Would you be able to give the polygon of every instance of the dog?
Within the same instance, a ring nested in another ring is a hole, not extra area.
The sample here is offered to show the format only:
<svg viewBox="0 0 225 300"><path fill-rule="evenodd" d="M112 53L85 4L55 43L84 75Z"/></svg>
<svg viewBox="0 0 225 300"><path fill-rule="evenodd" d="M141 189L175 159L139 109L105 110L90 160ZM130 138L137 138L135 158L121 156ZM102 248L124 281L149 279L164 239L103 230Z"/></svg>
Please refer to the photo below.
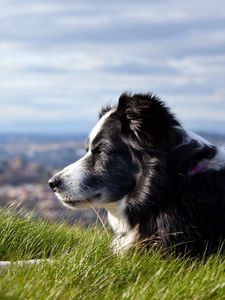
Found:
<svg viewBox="0 0 225 300"><path fill-rule="evenodd" d="M98 208L105 208L108 212L108 220L115 234L115 238L112 243L113 252L123 252L136 245L147 247L156 246L163 251L174 251L180 254L200 255L217 251L222 248L225 237L225 151L192 132L184 129L181 124L163 101L153 94L132 94L124 93L120 97L117 105L104 107L99 114L99 120L88 137L86 154L78 161L68 166L49 180L49 185L63 204L73 209Z"/></svg>

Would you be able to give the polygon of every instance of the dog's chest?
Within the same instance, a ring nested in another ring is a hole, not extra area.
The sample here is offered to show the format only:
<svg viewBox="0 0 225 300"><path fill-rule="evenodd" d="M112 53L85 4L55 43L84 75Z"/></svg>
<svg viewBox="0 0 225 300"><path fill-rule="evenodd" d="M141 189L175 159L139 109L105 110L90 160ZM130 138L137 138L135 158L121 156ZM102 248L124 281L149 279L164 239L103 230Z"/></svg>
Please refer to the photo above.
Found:
<svg viewBox="0 0 225 300"><path fill-rule="evenodd" d="M111 227L115 233L116 234L124 234L128 232L130 228L130 227L127 220L125 216L121 217L118 217L113 214L109 211L108 212L108 220Z"/></svg>

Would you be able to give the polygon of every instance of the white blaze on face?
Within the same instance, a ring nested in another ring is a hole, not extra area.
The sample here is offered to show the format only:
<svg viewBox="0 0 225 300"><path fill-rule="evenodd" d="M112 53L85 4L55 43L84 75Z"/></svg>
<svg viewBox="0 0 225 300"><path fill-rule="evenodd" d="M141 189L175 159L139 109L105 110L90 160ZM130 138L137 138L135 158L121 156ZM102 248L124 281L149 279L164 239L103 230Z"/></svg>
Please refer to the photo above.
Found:
<svg viewBox="0 0 225 300"><path fill-rule="evenodd" d="M97 135L102 129L105 122L109 117L115 110L111 109L113 110L111 110L104 114L92 130L89 135L89 145L91 145L91 143L92 143L94 139Z"/></svg>
<svg viewBox="0 0 225 300"><path fill-rule="evenodd" d="M76 199L82 201L83 196L81 191L80 186L84 179L86 175L85 168L85 163L86 159L90 157L92 155L91 150L91 146L90 146L94 139L101 130L107 118L112 114L113 110L112 110L103 115L102 117L98 122L94 128L92 130L89 136L89 149L87 153L80 159L74 163L71 164L66 167L60 172L55 176L60 176L63 180L65 184L65 189L64 187L63 193L65 193L72 199ZM62 199L63 197L58 194L58 198Z"/></svg>

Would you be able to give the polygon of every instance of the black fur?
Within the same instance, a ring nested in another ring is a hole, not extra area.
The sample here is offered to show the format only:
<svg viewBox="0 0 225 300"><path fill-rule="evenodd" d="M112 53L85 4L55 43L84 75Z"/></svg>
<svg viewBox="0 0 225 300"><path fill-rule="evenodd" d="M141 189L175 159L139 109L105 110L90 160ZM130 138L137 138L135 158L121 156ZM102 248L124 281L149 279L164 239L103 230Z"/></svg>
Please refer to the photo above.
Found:
<svg viewBox="0 0 225 300"><path fill-rule="evenodd" d="M138 94L131 95L123 94L120 98L115 113L109 118L114 119L114 126L118 126L117 132L120 132L120 139L127 145L132 156L133 162L138 168L138 174L135 184L127 197L127 208L126 213L132 227L138 226L141 241L146 245L157 244L162 250L171 249L175 244L177 253L188 253L194 255L212 252L218 250L225 238L225 168L218 171L210 170L190 176L188 173L201 159L214 157L217 151L215 147L193 140L188 143L182 143L183 138L181 130L176 130L176 126L182 127L161 100L154 96ZM110 123L108 119L105 130Z"/></svg>

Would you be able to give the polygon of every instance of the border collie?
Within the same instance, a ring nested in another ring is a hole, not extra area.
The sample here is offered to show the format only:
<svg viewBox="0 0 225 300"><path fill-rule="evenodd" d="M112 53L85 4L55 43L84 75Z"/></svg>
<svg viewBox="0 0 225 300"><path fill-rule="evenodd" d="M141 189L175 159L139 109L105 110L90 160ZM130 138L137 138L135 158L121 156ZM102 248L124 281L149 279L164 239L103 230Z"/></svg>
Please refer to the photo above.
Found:
<svg viewBox="0 0 225 300"><path fill-rule="evenodd" d="M116 106L103 108L100 113L98 122L89 135L87 146L87 153L78 161L68 166L49 180L50 187L64 204L70 208L79 209L94 207L99 208L104 207L108 212L109 222L116 236L112 244L114 252L120 252L128 249L132 246L139 244L145 247L156 244L161 250L175 249L176 253L196 255L213 252L219 249L225 239L225 151L214 145L197 135L184 129L180 123L160 99L150 94L122 94Z"/></svg>

